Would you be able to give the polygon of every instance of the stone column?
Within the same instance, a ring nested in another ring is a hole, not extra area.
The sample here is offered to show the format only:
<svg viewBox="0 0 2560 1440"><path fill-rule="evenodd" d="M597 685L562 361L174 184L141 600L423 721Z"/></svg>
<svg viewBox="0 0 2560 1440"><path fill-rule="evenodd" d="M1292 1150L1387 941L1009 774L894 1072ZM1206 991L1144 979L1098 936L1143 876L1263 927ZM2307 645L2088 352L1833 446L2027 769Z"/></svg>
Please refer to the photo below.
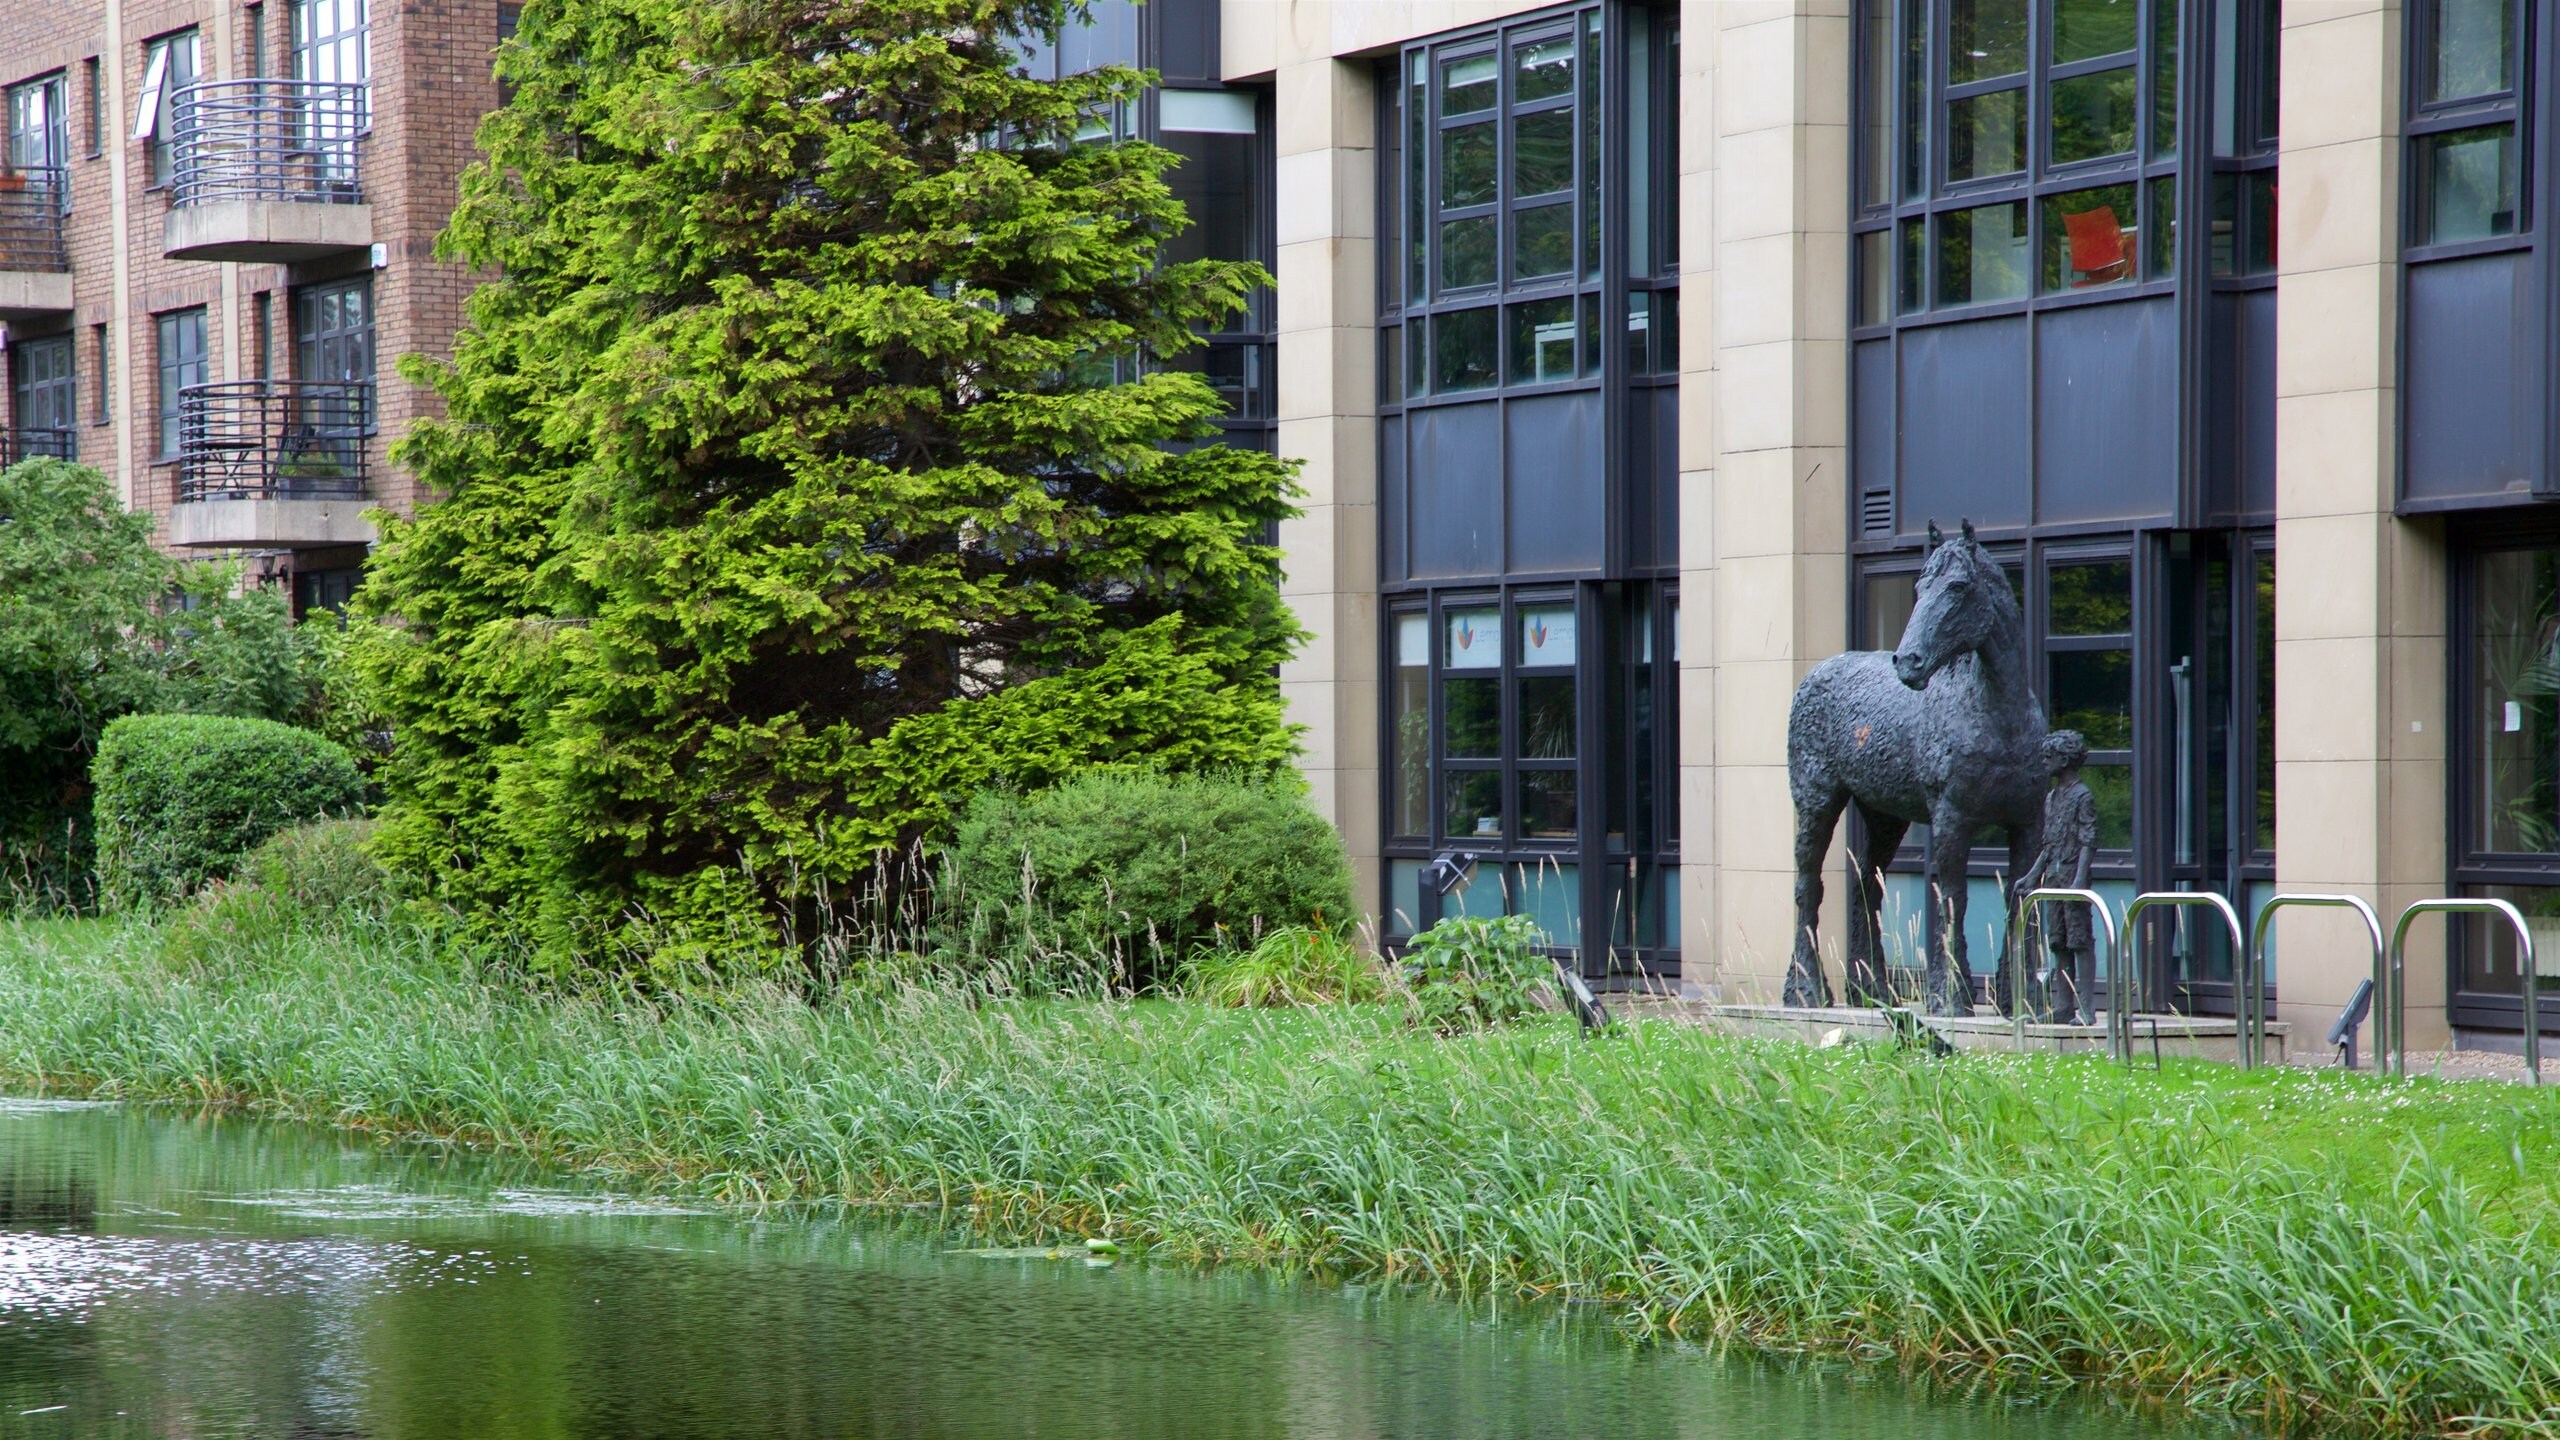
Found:
<svg viewBox="0 0 2560 1440"><path fill-rule="evenodd" d="M1375 333L1376 121L1368 66L1317 56L1283 59L1275 71L1277 242L1278 451L1302 462L1303 516L1281 526L1285 597L1311 635L1298 656L1282 666L1281 685L1293 721L1306 727L1302 765L1317 807L1343 834L1359 877L1363 909L1374 916L1382 907L1379 729L1380 680Z"/></svg>
<svg viewBox="0 0 2560 1440"><path fill-rule="evenodd" d="M2353 892L2375 903L2387 928L2401 906L2445 887L2446 563L2440 528L2395 519L2402 6L2394 0L2288 4L2282 31L2281 185L2278 224L2276 725L2279 889ZM2276 980L2297 1051L2315 1045L2368 967L2369 949L2350 916L2308 911L2280 918ZM2447 1042L2442 925L2423 921L2408 958L2410 1043L2432 1049Z"/></svg>
<svg viewBox="0 0 2560 1440"><path fill-rule="evenodd" d="M1715 742L1715 534L1717 306L1716 155L1718 54L1724 5L1715 0L1686 0L1683 6L1680 141L1681 330L1678 470L1680 586L1678 780L1681 818L1682 976L1684 993L1703 998L1722 998L1726 989L1719 954Z"/></svg>
<svg viewBox="0 0 2560 1440"><path fill-rule="evenodd" d="M1683 570L1708 572L1702 596L1683 588L1687 666L1704 672L1712 701L1705 734L1684 736L1684 767L1697 764L1693 740L1710 747L1704 813L1684 811L1684 859L1694 844L1713 868L1711 911L1690 911L1683 972L1718 975L1726 999L1774 999L1790 956L1793 930L1793 812L1786 785L1785 720L1795 684L1814 662L1846 647L1847 627L1848 138L1850 15L1844 0L1773 0L1696 6L1714 38L1713 169L1690 188L1707 194L1714 299L1704 335L1684 342L1684 361L1705 345L1714 372L1709 424L1688 429L1695 408L1684 393L1683 467L1711 466L1712 484L1684 489L1684 523ZM1824 949L1836 971L1845 917L1845 864L1833 859L1823 921Z"/></svg>

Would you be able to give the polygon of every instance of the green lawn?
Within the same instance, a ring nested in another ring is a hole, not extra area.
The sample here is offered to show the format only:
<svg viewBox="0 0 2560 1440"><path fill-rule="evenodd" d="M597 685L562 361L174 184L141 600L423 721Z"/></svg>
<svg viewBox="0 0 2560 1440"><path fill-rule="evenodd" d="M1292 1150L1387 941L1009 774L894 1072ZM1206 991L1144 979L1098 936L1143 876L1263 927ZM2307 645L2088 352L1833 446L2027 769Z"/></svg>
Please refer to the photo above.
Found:
<svg viewBox="0 0 2560 1440"><path fill-rule="evenodd" d="M1389 1006L1233 1013L1178 1002L966 1004L916 992L814 1005L759 991L670 1004L560 997L482 983L418 929L370 921L300 930L225 911L168 933L138 922L0 923L0 1072L18 1084L114 1095L239 1101L262 1111L401 1133L439 1133L729 1198L943 1199L987 1231L1108 1233L1192 1258L1315 1263L1396 1273L1457 1287L1619 1297L1660 1327L1775 1346L1854 1350L2041 1381L2092 1383L2317 1430L2560 1434L2560 1234L2548 1218L2560 1152L2560 1099L2523 1088L2186 1065L2129 1074L2095 1058L1930 1058L1873 1047L1820 1051L1644 1021L1589 1039L1562 1022L1448 1041L1407 1029Z"/></svg>

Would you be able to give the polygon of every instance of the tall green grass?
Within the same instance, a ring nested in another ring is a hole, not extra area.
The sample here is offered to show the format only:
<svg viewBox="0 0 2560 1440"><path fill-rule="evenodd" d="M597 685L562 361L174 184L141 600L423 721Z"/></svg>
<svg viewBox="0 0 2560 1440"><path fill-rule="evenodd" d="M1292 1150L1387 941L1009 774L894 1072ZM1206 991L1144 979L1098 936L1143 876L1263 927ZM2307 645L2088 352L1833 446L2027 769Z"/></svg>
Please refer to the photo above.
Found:
<svg viewBox="0 0 2560 1440"><path fill-rule="evenodd" d="M965 1002L907 989L817 1004L753 989L680 1000L558 995L489 982L404 923L347 921L316 930L244 909L167 957L162 932L137 922L18 922L0 925L0 1072L20 1082L108 1095L242 1101L259 1110L393 1132L441 1134L735 1199L937 1200L992 1233L1105 1232L1190 1257L1359 1267L1466 1289L1619 1298L1663 1330L1989 1371L2030 1383L2081 1381L2307 1430L2560 1435L2560 1235L2551 1219L2560 1109L2538 1092L2188 1066L2153 1075L2057 1057L1938 1060L1871 1047L1820 1051L1640 1022L1585 1039L1565 1020L1444 1039L1405 1026L1394 1006L1227 1010L1182 1002Z"/></svg>

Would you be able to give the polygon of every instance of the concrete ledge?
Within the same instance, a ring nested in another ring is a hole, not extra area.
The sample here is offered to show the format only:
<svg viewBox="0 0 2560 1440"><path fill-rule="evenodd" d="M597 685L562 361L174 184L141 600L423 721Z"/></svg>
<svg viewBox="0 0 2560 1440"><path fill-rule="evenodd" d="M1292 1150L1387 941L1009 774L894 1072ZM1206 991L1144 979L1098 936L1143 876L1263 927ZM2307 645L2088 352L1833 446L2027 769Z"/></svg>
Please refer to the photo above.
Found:
<svg viewBox="0 0 2560 1440"><path fill-rule="evenodd" d="M1843 1007L1818 1008L1751 1005L1710 1005L1697 1008L1705 1024L1738 1032L1820 1044L1835 1029L1845 1040L1891 1041L1894 1037L1892 1016L1879 1009ZM2225 1018L2138 1014L2133 1017L2137 1055L2147 1059L2155 1040L2162 1058L2197 1058L2237 1063L2237 1021ZM1988 1015L1969 1018L1918 1018L1951 1047L1960 1050L2017 1051L2017 1027L2006 1018ZM2026 1026L2027 1050L2056 1053L2106 1053L2105 1025L2089 1026L2031 1023ZM2287 1064L2290 1024L2272 1021L2268 1026L2267 1060L2271 1066Z"/></svg>
<svg viewBox="0 0 2560 1440"><path fill-rule="evenodd" d="M72 311L75 303L74 282L71 273L0 269L0 323L58 316Z"/></svg>
<svg viewBox="0 0 2560 1440"><path fill-rule="evenodd" d="M373 236L370 205L265 201L224 201L176 206L169 210L164 224L164 253L168 258L201 261L234 261L254 263L293 263L371 247Z"/></svg>
<svg viewBox="0 0 2560 1440"><path fill-rule="evenodd" d="M302 548L373 543L378 537L364 513L373 503L369 498L251 498L186 501L170 508L169 543L182 547L264 548Z"/></svg>

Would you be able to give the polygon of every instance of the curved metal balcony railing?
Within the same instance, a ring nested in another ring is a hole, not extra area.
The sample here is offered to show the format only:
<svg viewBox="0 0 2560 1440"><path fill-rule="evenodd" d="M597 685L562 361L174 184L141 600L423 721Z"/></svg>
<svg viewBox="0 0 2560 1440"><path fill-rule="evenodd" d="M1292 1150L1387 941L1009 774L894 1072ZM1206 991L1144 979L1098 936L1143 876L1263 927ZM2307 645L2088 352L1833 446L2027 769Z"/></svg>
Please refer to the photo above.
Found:
<svg viewBox="0 0 2560 1440"><path fill-rule="evenodd" d="M62 167L14 167L0 171L0 270L59 272L69 269L64 232L64 212L69 174Z"/></svg>
<svg viewBox="0 0 2560 1440"><path fill-rule="evenodd" d="M261 498L353 498L366 493L367 439L374 422L374 385L370 382L308 382L265 380L209 383L180 390L178 500L185 501Z"/></svg>
<svg viewBox="0 0 2560 1440"><path fill-rule="evenodd" d="M71 461L78 459L77 431L69 427L21 427L0 432L0 469L34 458L52 458Z"/></svg>
<svg viewBox="0 0 2560 1440"><path fill-rule="evenodd" d="M274 201L308 203L360 203L357 142L369 119L367 84L259 78L201 82L176 91L172 100L172 203L182 205L230 201Z"/></svg>

